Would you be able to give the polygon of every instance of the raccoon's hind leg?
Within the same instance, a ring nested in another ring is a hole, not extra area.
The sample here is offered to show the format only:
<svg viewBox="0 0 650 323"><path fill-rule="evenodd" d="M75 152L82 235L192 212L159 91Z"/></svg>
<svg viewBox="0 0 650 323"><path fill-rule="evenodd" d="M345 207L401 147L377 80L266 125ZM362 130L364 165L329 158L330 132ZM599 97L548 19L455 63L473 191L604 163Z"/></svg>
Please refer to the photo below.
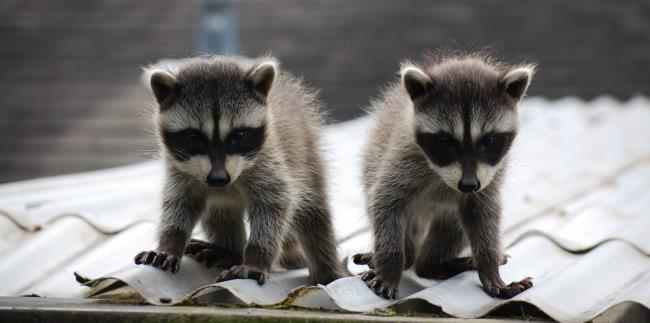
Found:
<svg viewBox="0 0 650 323"><path fill-rule="evenodd" d="M296 210L294 227L299 240L309 263L308 265L311 279L314 283L321 284L327 284L345 275L338 259L334 232L328 207L324 199L316 198L315 199L303 204Z"/></svg>
<svg viewBox="0 0 650 323"><path fill-rule="evenodd" d="M308 266L308 262L304 255L301 247L297 240L295 234L288 234L283 244L283 248L278 264L286 269L295 269L304 268Z"/></svg>
<svg viewBox="0 0 650 323"><path fill-rule="evenodd" d="M477 267L472 257L457 257L467 243L464 237L463 230L461 223L457 220L458 216L448 211L442 214L436 215L431 224L429 231L417 257L415 267L415 271L420 277L432 279L447 279L465 271L476 270ZM500 266L506 264L509 256L505 254L501 254L499 261Z"/></svg>
<svg viewBox="0 0 650 323"><path fill-rule="evenodd" d="M419 276L432 279L447 279L466 271L477 270L477 267L472 257L459 257L437 263L427 271L423 271L423 274L418 273ZM509 255L505 254L501 254L499 261L499 265L505 265L508 261Z"/></svg>
<svg viewBox="0 0 650 323"><path fill-rule="evenodd" d="M417 275L424 278L437 279L446 279L462 272L474 269L473 260L469 257L456 258L466 244L462 226L457 219L459 216L451 211L442 211L441 214L435 214L423 243L416 257L415 266L415 271Z"/></svg>
<svg viewBox="0 0 650 323"><path fill-rule="evenodd" d="M416 251L414 239L413 235L406 234L404 241L404 251L405 255L404 270L408 270L413 265ZM374 252L363 253L355 254L352 258L353 262L358 265L367 265L371 269L375 269L374 258Z"/></svg>
<svg viewBox="0 0 650 323"><path fill-rule="evenodd" d="M208 242L192 239L185 249L185 254L194 258L199 262L203 262L209 267L229 268L241 264L243 249L246 242L246 238L243 217L243 210L238 209L218 208L211 208L208 213L203 219L202 226L208 238Z"/></svg>

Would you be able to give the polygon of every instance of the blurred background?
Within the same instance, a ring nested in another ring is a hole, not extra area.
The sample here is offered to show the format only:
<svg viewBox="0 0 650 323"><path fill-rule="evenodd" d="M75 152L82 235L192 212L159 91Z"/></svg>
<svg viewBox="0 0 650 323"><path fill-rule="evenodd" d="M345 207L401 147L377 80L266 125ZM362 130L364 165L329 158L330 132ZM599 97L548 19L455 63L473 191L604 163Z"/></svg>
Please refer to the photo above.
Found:
<svg viewBox="0 0 650 323"><path fill-rule="evenodd" d="M650 1L561 0L533 1L322 0L318 1L282 0L269 1L185 0L108 0L104 1L64 0L1 0L0 8L0 182L4 182L122 165L146 159L151 140L143 131L151 122L144 116L152 101L140 80L141 66L167 58L178 58L207 52L244 54L254 56L270 52L277 56L285 67L320 90L330 112L332 122L347 120L362 115L362 110L387 82L395 79L399 61L405 58L418 59L426 49L446 48L472 50L489 47L502 59L511 62L539 62L539 71L529 95L551 98L575 96L588 100L601 95L610 95L622 100L650 93Z"/></svg>

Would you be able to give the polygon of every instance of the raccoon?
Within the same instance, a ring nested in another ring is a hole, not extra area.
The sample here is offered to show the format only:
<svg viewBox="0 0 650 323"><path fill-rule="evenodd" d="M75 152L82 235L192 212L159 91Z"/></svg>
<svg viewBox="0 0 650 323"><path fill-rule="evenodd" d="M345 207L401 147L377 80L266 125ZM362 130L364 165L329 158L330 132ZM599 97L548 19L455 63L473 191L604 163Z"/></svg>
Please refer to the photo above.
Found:
<svg viewBox="0 0 650 323"><path fill-rule="evenodd" d="M179 271L181 255L186 254L211 267L226 268L216 278L217 282L235 279L255 279L262 285L268 278L269 272L279 254L284 253L278 263L295 267L307 265L314 283L326 284L342 276L343 271L338 259L325 185L319 138L324 116L320 111L321 105L314 92L302 85L300 80L279 70L278 63L272 56L253 59L235 56L211 56L191 59L176 73L161 70L153 72L150 82L158 107L154 118L166 171L157 249L136 254L135 263L149 265L175 273ZM200 222L208 241L189 240L196 223ZM245 214L250 224L250 235L246 238Z"/></svg>
<svg viewBox="0 0 650 323"><path fill-rule="evenodd" d="M531 277L507 285L500 277L499 266L508 260L501 252L499 232L500 214L500 188L508 160L508 153L518 129L518 104L525 95L535 71L535 65L505 65L479 54L456 54L436 58L430 55L420 64L406 62L401 65L401 81L388 88L381 99L372 103L372 113L378 122L370 135L363 159L363 179L368 212L373 225L375 238L374 253L358 254L353 257L355 263L369 265L370 270L361 277L374 292L387 298L396 298L402 271L413 266L418 276L435 279L445 279L467 270L477 270L484 290L493 297L510 298L533 286ZM468 243L473 257L458 257Z"/></svg>

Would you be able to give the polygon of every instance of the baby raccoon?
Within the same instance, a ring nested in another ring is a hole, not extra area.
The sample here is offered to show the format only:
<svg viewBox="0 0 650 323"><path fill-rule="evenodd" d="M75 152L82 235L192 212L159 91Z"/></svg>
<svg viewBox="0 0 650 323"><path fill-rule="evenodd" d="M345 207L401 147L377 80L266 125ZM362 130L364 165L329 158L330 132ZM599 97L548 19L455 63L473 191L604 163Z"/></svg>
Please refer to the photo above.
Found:
<svg viewBox="0 0 650 323"><path fill-rule="evenodd" d="M292 267L308 265L312 282L326 284L342 276L343 271L337 257L335 241L327 200L319 139L323 116L319 110L321 105L314 94L303 86L299 80L279 70L274 58L249 59L241 57L213 56L192 59L176 73L155 70L151 78L151 87L159 105L155 118L166 168L166 175L157 250L140 252L135 258L135 264L146 264L176 273L179 269L181 256L185 253L208 265L226 269L216 278L217 282L239 278L257 280L261 285L266 281L273 262L283 250L280 264ZM196 240L188 241L198 220L208 238L207 242ZM247 240L244 219L245 212L250 224L250 233Z"/></svg>
<svg viewBox="0 0 650 323"><path fill-rule="evenodd" d="M378 123L372 132L365 151L363 176L368 212L372 220L375 237L374 253L354 255L354 263L370 265L371 270L361 276L371 289L387 298L396 298L402 271L414 265L415 272L423 278L445 279L464 271L476 269L484 289L489 295L501 298L510 298L533 286L531 277L507 285L501 278L498 266L507 262L500 250L499 230L500 214L500 188L508 158L508 152L517 132L518 120L517 104L525 94L534 72L534 65L503 65L481 55L458 55L439 59L427 58L423 64L403 63L401 70L401 82L389 88L382 99L373 103L373 113ZM471 247L473 257L458 257L467 244Z"/></svg>

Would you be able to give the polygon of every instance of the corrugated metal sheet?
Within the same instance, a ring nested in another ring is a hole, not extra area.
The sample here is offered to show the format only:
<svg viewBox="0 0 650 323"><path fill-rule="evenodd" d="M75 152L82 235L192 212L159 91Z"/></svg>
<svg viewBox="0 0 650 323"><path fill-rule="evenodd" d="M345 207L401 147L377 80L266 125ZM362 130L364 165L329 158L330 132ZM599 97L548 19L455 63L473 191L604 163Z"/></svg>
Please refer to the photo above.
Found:
<svg viewBox="0 0 650 323"><path fill-rule="evenodd" d="M466 272L445 281L424 280L407 271L400 287L401 300L388 301L374 295L358 277L343 278L326 286L307 286L307 270L273 273L269 282L262 287L247 279L210 284L216 273L188 258L183 259L181 271L175 275L132 263L133 254L154 246L155 223L159 214L158 203L162 172L160 162L154 161L115 169L0 185L0 278L0 296L34 294L51 297L80 297L84 296L141 297L151 304L171 304L191 302L292 305L311 308L338 309L365 313L388 308L397 311L441 310L449 315L466 318L477 318L513 304L529 304L560 321L587 321L620 303L634 302L650 308L650 191L650 101L645 98L636 98L624 103L605 98L586 103L575 99L552 101L532 98L523 105L522 132L515 145L513 162L504 191L503 245L512 258L501 270L506 281L532 275L536 285L510 301L489 298L481 289L476 272ZM372 239L364 210L359 177L360 146L372 121L367 117L331 126L326 135L330 164L332 205L341 256L371 249ZM95 279L91 289L75 281L75 272L78 280ZM366 268L349 263L349 269L357 274Z"/></svg>

